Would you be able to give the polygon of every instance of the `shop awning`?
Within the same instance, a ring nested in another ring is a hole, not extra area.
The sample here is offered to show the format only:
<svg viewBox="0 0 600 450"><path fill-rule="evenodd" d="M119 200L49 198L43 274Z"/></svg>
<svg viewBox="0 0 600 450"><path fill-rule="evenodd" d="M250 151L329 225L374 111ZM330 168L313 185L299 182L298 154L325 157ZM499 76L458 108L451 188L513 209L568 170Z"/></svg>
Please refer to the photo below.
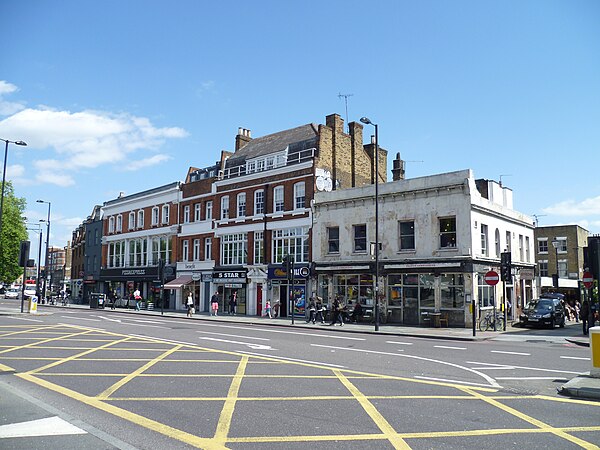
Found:
<svg viewBox="0 0 600 450"><path fill-rule="evenodd" d="M164 289L177 289L185 285L189 284L192 280L192 276L190 275L183 275L169 282L164 285Z"/></svg>

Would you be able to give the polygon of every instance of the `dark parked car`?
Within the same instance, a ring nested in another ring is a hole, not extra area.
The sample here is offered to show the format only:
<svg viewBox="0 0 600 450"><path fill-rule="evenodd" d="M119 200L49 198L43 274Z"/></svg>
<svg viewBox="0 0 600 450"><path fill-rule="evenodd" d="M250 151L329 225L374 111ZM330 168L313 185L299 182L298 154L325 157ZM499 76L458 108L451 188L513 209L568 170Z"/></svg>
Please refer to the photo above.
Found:
<svg viewBox="0 0 600 450"><path fill-rule="evenodd" d="M561 328L565 326L565 311L560 299L556 298L541 298L530 301L527 307L525 308L520 316L520 322L525 325L537 325L542 326L547 325L553 329L558 324Z"/></svg>

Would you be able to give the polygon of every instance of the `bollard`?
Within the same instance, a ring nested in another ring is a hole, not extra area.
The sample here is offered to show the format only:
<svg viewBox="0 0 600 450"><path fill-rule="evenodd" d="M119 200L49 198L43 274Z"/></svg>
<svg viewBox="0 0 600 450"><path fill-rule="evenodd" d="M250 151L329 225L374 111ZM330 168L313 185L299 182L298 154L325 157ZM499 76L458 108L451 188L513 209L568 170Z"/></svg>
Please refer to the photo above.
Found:
<svg viewBox="0 0 600 450"><path fill-rule="evenodd" d="M589 337L591 354L591 358L592 366L590 372L590 376L597 378L600 378L600 326L596 326L589 329Z"/></svg>
<svg viewBox="0 0 600 450"><path fill-rule="evenodd" d="M37 310L38 298L35 296L31 296L29 299L29 311L27 311L31 314L37 314Z"/></svg>

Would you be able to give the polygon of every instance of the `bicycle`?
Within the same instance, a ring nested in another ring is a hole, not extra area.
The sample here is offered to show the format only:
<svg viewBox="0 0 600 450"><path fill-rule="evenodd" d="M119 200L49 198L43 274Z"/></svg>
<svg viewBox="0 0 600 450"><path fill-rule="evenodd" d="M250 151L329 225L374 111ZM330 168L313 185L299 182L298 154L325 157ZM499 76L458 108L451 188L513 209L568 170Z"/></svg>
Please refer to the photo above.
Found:
<svg viewBox="0 0 600 450"><path fill-rule="evenodd" d="M498 311L495 316L495 319L493 312L486 313L484 317L480 318L479 325L479 330L482 331L494 330L494 322L495 324L495 331L502 331L504 328L504 318L502 313Z"/></svg>

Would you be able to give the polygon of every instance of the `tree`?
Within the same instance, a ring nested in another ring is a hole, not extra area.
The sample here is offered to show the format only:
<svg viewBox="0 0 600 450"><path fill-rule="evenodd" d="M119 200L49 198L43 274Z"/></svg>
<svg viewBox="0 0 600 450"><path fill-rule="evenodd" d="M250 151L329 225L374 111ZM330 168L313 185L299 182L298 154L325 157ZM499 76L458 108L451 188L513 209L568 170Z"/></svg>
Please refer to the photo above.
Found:
<svg viewBox="0 0 600 450"><path fill-rule="evenodd" d="M0 282L6 284L11 284L23 273L23 269L19 265L19 257L20 241L27 240L28 236L25 225L22 218L25 208L26 202L24 198L15 197L13 187L11 183L7 181L5 187L3 208L2 215L2 228L0 237L1 243L0 264Z"/></svg>

